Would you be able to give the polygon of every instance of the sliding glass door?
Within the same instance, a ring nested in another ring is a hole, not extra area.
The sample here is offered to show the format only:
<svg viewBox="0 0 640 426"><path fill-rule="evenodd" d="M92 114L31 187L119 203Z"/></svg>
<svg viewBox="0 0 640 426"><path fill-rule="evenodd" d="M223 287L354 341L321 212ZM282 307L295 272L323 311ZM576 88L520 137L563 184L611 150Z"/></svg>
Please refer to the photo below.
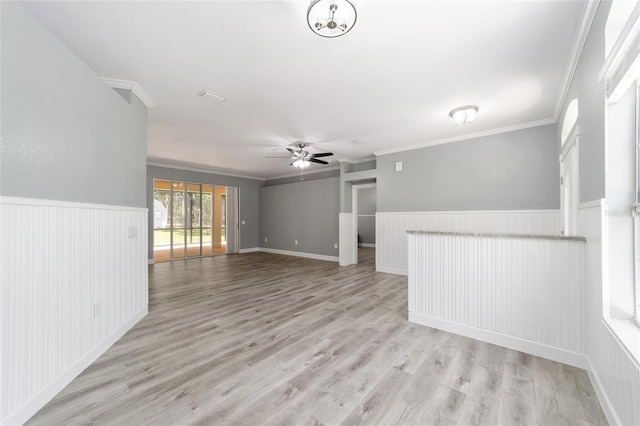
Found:
<svg viewBox="0 0 640 426"><path fill-rule="evenodd" d="M154 180L154 258L156 262L237 252L237 188L194 183Z"/></svg>

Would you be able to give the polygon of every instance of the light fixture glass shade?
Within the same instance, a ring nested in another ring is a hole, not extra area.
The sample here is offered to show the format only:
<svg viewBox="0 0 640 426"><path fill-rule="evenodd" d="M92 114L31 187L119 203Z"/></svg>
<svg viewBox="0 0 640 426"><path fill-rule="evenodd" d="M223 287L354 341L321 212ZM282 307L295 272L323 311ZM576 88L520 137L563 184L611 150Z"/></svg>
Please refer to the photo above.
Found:
<svg viewBox="0 0 640 426"><path fill-rule="evenodd" d="M309 167L310 163L310 162L302 158L297 158L292 164L294 167L302 169Z"/></svg>
<svg viewBox="0 0 640 426"><path fill-rule="evenodd" d="M452 110L449 114L453 119L456 124L460 124L471 123L474 119L476 115L478 110L478 106L464 106Z"/></svg>
<svg viewBox="0 0 640 426"><path fill-rule="evenodd" d="M309 26L313 32L323 37L332 38L340 36L345 34L351 30L355 24L357 19L357 13L354 5L348 0L312 0L307 13L307 21Z"/></svg>

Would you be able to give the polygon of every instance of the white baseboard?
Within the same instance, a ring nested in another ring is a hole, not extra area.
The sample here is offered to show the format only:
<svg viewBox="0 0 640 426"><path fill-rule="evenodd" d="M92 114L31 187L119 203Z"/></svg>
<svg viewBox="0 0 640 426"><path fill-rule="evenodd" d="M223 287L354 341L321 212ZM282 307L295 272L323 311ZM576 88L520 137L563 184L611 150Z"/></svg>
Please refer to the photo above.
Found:
<svg viewBox="0 0 640 426"><path fill-rule="evenodd" d="M252 247L254 248L249 248L241 249L239 250L239 254L250 253L255 252L259 252L260 250L260 248L258 247Z"/></svg>
<svg viewBox="0 0 640 426"><path fill-rule="evenodd" d="M389 273L398 275L402 275L406 276L408 275L408 271L404 269L385 267L376 265L376 271L379 272Z"/></svg>
<svg viewBox="0 0 640 426"><path fill-rule="evenodd" d="M292 251L275 249L259 247L259 251L264 252L283 255L294 256L326 261L338 262L339 260L338 256L332 256L301 252Z"/></svg>
<svg viewBox="0 0 640 426"><path fill-rule="evenodd" d="M409 312L409 321L478 340L512 349L573 366L579 368L586 369L588 365L587 357L583 354L524 339L466 325Z"/></svg>
<svg viewBox="0 0 640 426"><path fill-rule="evenodd" d="M586 356L587 362L587 372L592 385L596 393L596 395L610 425L621 425L623 424L619 418L602 384L594 366L588 356Z"/></svg>
<svg viewBox="0 0 640 426"><path fill-rule="evenodd" d="M155 263L154 259L148 259L148 264L151 265L155 264Z"/></svg>
<svg viewBox="0 0 640 426"><path fill-rule="evenodd" d="M139 321L148 314L148 305L144 307L145 308L135 315L118 329L88 352L74 365L69 368L52 382L46 386L36 395L8 416L2 420L2 425L22 425L27 421L51 400L73 380L96 360Z"/></svg>
<svg viewBox="0 0 640 426"><path fill-rule="evenodd" d="M376 247L375 243L361 243L360 242L359 247L371 248L375 248Z"/></svg>

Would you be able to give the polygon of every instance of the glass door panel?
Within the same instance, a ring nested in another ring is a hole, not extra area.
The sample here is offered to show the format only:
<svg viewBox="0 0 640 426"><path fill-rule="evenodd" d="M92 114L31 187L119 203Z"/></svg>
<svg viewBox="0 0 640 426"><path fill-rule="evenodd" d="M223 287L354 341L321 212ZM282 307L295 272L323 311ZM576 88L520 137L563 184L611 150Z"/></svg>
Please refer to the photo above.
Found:
<svg viewBox="0 0 640 426"><path fill-rule="evenodd" d="M181 182L172 182L171 201L171 259L181 259L185 258L186 253L185 213L185 185Z"/></svg>
<svg viewBox="0 0 640 426"><path fill-rule="evenodd" d="M213 203L214 208L213 223L214 224L213 231L214 254L227 254L225 226L226 226L226 193L227 187L223 186L214 186Z"/></svg>
<svg viewBox="0 0 640 426"><path fill-rule="evenodd" d="M189 183L187 186L187 214L186 218L187 244L187 257L196 257L201 256L202 226L201 225L201 185Z"/></svg>
<svg viewBox="0 0 640 426"><path fill-rule="evenodd" d="M203 184L178 182L154 179L153 193L154 197L154 261L160 262L191 257L209 256L214 254L214 241L220 241L220 235L216 233L214 226L215 192L219 187ZM219 199L217 209L221 208Z"/></svg>
<svg viewBox="0 0 640 426"><path fill-rule="evenodd" d="M154 179L153 196L154 194L153 207L154 218L153 220L154 262L162 262L170 260L170 246L171 248L170 224L169 219L170 213L171 181Z"/></svg>
<svg viewBox="0 0 640 426"><path fill-rule="evenodd" d="M213 254L212 236L213 222L213 186L209 185L202 185L202 200L201 204L202 220L202 255L209 255Z"/></svg>

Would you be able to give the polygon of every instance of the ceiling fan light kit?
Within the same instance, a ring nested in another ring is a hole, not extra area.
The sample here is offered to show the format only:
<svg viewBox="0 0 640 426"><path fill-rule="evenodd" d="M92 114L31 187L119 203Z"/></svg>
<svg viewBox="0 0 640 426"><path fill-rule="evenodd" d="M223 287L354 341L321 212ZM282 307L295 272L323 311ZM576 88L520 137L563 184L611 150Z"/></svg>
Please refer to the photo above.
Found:
<svg viewBox="0 0 640 426"><path fill-rule="evenodd" d="M331 38L342 36L351 30L355 24L357 19L357 12L353 3L348 0L312 0L307 11L307 22L311 30L322 37Z"/></svg>
<svg viewBox="0 0 640 426"><path fill-rule="evenodd" d="M470 106L464 106L456 108L449 113L449 116L453 119L456 124L462 124L471 123L474 119L478 111L478 106L468 105Z"/></svg>
<svg viewBox="0 0 640 426"><path fill-rule="evenodd" d="M318 153L310 153L304 149L308 145L304 143L298 143L294 146L296 146L297 150L287 147L287 151L289 151L291 155L290 157L285 157L269 156L266 158L289 158L293 160L289 165L300 169L304 169L308 167L313 163L316 163L326 165L330 163L323 160L317 159L323 157L331 156L334 154L330 152Z"/></svg>
<svg viewBox="0 0 640 426"><path fill-rule="evenodd" d="M310 163L310 162L304 159L300 158L299 158L295 160L290 164L297 168L302 169L309 167Z"/></svg>

